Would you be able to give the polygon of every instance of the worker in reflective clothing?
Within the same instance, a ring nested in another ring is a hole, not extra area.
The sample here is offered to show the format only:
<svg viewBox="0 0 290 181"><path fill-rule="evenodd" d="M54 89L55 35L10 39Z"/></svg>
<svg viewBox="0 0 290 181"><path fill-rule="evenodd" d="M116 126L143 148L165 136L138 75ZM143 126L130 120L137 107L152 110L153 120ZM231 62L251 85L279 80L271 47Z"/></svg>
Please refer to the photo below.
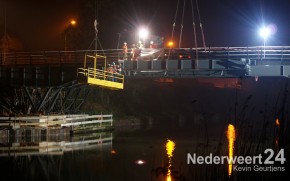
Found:
<svg viewBox="0 0 290 181"><path fill-rule="evenodd" d="M108 80L115 81L114 78L115 75L114 75L116 72L116 67L114 62L112 65L110 63L107 69L108 75Z"/></svg>
<svg viewBox="0 0 290 181"><path fill-rule="evenodd" d="M137 59L138 54L137 51L138 51L136 45L134 44L132 44L131 55L131 60L136 61Z"/></svg>
<svg viewBox="0 0 290 181"><path fill-rule="evenodd" d="M148 47L153 48L157 48L157 45L153 42L155 41L150 41L150 46Z"/></svg>
<svg viewBox="0 0 290 181"><path fill-rule="evenodd" d="M136 56L136 60L139 60L141 56L141 52L144 47L143 43L141 42L143 41L138 41L136 50L135 51Z"/></svg>
<svg viewBox="0 0 290 181"><path fill-rule="evenodd" d="M139 40L137 44L137 48L141 50L143 47L144 49L144 46L142 42L142 41Z"/></svg>
<svg viewBox="0 0 290 181"><path fill-rule="evenodd" d="M124 42L123 47L123 60L127 60L128 48L127 44L128 43Z"/></svg>

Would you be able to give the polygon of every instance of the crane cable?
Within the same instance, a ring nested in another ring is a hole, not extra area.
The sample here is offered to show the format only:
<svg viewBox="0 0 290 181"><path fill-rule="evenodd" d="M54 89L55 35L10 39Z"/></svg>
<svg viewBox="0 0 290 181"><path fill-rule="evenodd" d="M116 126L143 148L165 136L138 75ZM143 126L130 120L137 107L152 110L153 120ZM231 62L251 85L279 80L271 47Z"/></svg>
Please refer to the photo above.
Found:
<svg viewBox="0 0 290 181"><path fill-rule="evenodd" d="M201 30L203 43L204 49L206 52L206 47L204 35L203 29L201 21L199 9L198 5L198 1L196 0L197 11L198 13L199 21Z"/></svg>
<svg viewBox="0 0 290 181"><path fill-rule="evenodd" d="M177 2L177 6L176 10L175 15L173 26L171 37L171 41L172 41L174 33L175 25L177 14L178 12L179 0Z"/></svg>
<svg viewBox="0 0 290 181"><path fill-rule="evenodd" d="M95 51L97 51L98 39L98 23L97 19L98 13L98 2L96 2L96 0L94 2L94 10L95 18L94 23L95 37Z"/></svg>
<svg viewBox="0 0 290 181"><path fill-rule="evenodd" d="M95 5L94 3L95 9L94 7L95 11L95 18L94 22L95 38L95 50L97 54L98 48L98 43L99 45L101 50L104 55L105 55L105 53L101 43L98 37L98 33L99 33L98 27L99 23L98 24L99 9L99 5L100 5L98 0L95 0Z"/></svg>
<svg viewBox="0 0 290 181"><path fill-rule="evenodd" d="M179 0L177 2L177 3L175 15L173 26L172 30L171 39L171 43L173 40L174 31L175 27L175 24L177 16L179 3ZM168 54L168 60L169 60L171 52L171 48L170 47Z"/></svg>
<svg viewBox="0 0 290 181"><path fill-rule="evenodd" d="M183 29L183 28L184 14L185 6L186 2L185 4L186 0L184 0L183 8L182 17L181 27L180 34L179 44L179 48L181 48L181 44Z"/></svg>
<svg viewBox="0 0 290 181"><path fill-rule="evenodd" d="M197 45L197 39L196 35L195 20L194 13L193 4L192 0L191 1L191 6L192 14L193 24L192 22L194 33L194 40L195 46L196 60L198 60L198 56Z"/></svg>

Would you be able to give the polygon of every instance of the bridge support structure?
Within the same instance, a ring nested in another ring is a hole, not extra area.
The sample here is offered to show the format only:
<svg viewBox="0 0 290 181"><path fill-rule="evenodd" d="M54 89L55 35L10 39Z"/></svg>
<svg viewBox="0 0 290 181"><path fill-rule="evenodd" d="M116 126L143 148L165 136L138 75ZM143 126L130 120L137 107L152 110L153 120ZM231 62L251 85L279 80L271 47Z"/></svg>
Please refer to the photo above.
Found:
<svg viewBox="0 0 290 181"><path fill-rule="evenodd" d="M88 85L84 84L78 84L77 81L74 81L58 86L37 87L29 86L14 87L6 88L5 91L4 96L2 96L1 104L1 108L2 114L14 115L25 114L69 114L78 113L86 99L91 89Z"/></svg>

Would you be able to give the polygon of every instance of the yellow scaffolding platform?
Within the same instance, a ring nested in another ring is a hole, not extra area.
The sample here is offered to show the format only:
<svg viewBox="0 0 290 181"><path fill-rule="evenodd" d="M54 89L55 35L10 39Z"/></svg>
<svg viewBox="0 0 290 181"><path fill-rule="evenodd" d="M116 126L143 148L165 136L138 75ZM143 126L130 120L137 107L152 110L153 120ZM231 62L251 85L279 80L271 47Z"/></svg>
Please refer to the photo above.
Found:
<svg viewBox="0 0 290 181"><path fill-rule="evenodd" d="M124 89L124 75L121 74L117 72L111 72L107 71L106 61L106 57L104 56L96 55L94 56L88 55L85 56L84 64L84 68L78 68L78 70L77 74L79 78L82 78L82 82L88 83L89 84L111 89L117 90ZM104 70L96 68L97 64L97 58L104 58L104 66L103 68ZM94 60L94 68L87 68L86 64L87 60L87 58L93 58Z"/></svg>

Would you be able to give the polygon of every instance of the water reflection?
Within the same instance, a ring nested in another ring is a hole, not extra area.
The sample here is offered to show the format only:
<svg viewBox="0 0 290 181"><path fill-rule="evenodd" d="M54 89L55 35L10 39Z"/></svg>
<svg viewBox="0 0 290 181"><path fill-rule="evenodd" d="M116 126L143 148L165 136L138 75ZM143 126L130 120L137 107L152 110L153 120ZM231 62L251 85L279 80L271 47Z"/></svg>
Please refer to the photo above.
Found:
<svg viewBox="0 0 290 181"><path fill-rule="evenodd" d="M229 124L227 130L228 147L228 154L229 158L228 169L228 175L231 176L232 174L233 161L234 149L234 143L236 138L235 127L231 124Z"/></svg>
<svg viewBox="0 0 290 181"><path fill-rule="evenodd" d="M278 118L277 117L275 122L277 127L280 127L280 122Z"/></svg>
<svg viewBox="0 0 290 181"><path fill-rule="evenodd" d="M265 180L277 179L283 172L277 172L273 173L267 172L238 172L234 170L236 165L216 164L207 164L205 159L202 164L195 163L187 164L187 154L205 157L211 154L214 156L227 156L231 157L242 155L257 155L264 152L264 145L268 146L270 142L273 146L273 139L267 141L261 142L261 146L257 146L257 142L249 140L247 136L252 136L247 132L243 132L243 127L235 125L230 125L220 124L220 126L212 126L207 129L196 126L179 127L162 124L153 126L149 129L126 130L100 133L93 133L73 136L60 134L37 134L34 132L35 137L29 136L28 132L14 136L9 136L5 135L5 130L0 131L0 166L2 176L8 176L12 180L57 180L62 181L66 180L75 181L83 180L114 181L160 181L223 180L250 180L254 179ZM253 131L253 136L258 135L264 132ZM237 139L237 130L239 130L239 139ZM209 136L206 140L204 135ZM273 126L275 120L272 119ZM285 153L290 153L285 150Z"/></svg>
<svg viewBox="0 0 290 181"><path fill-rule="evenodd" d="M280 126L280 122L279 118L276 118L275 123L275 146L277 150L279 146L279 140Z"/></svg>
<svg viewBox="0 0 290 181"><path fill-rule="evenodd" d="M113 155L112 145L113 137L112 132L98 132L86 134L74 134L73 136L68 134L62 130L41 130L37 129L21 130L8 130L2 129L0 132L0 167L2 176L11 180L21 180L25 181L38 180L90 180L97 177L95 168L102 164L102 160Z"/></svg>
<svg viewBox="0 0 290 181"><path fill-rule="evenodd" d="M172 180L171 176L172 164L172 159L171 159L173 156L173 152L175 148L175 142L172 141L168 139L166 144L166 148L168 159L168 166L167 177L167 181L171 181Z"/></svg>
<svg viewBox="0 0 290 181"><path fill-rule="evenodd" d="M46 132L45 134L41 134L41 130L28 130L32 133L39 132L39 134L31 134L27 135L24 131L16 131L14 135L8 132L12 130L1 130L0 144L0 157L11 156L17 157L18 156L46 155L62 155L66 152L81 150L86 150L95 149L101 146L112 146L112 133L99 133L78 135L72 136L65 134L57 133L59 134L49 134Z"/></svg>

